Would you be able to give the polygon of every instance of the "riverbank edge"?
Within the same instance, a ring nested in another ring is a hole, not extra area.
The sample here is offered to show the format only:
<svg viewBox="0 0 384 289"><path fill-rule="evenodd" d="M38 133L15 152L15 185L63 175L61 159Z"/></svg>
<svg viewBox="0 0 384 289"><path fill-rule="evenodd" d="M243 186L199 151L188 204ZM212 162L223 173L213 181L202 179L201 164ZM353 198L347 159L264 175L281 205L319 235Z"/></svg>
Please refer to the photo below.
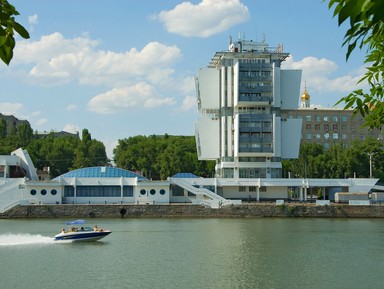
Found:
<svg viewBox="0 0 384 289"><path fill-rule="evenodd" d="M318 206L314 204L292 204L288 203L281 205L262 203L250 203L248 204L236 205L223 207L219 209L213 209L202 206L187 204L147 205L122 204L104 205L75 205L71 204L59 205L19 205L1 214L0 219L25 218L114 218L118 217L125 218L233 218L266 217L297 217L320 218L384 218L384 206L373 205L369 206L352 206L345 204L332 204L329 206Z"/></svg>

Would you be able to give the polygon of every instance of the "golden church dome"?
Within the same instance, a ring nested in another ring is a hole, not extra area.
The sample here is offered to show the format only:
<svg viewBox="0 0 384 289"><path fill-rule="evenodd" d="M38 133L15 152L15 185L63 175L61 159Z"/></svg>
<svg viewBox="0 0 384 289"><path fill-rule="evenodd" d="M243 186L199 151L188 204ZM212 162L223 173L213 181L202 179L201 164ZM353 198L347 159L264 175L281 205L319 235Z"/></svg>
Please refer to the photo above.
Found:
<svg viewBox="0 0 384 289"><path fill-rule="evenodd" d="M310 96L306 89L305 89L301 97L302 102L303 101L307 101L310 100Z"/></svg>

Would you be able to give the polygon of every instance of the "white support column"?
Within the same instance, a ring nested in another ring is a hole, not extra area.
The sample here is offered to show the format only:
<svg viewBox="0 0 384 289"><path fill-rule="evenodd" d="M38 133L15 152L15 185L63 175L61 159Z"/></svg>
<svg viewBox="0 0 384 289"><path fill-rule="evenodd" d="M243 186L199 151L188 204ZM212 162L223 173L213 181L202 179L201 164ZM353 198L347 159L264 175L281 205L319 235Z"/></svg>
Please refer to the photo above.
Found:
<svg viewBox="0 0 384 289"><path fill-rule="evenodd" d="M304 200L306 203L307 199L307 187L304 187Z"/></svg>
<svg viewBox="0 0 384 289"><path fill-rule="evenodd" d="M258 185L256 188L256 201L259 202L260 200L260 188Z"/></svg>
<svg viewBox="0 0 384 289"><path fill-rule="evenodd" d="M120 177L120 181L121 191L121 203L123 203L123 194L124 190L122 189L124 188L123 183L123 177Z"/></svg>
<svg viewBox="0 0 384 289"><path fill-rule="evenodd" d="M299 196L299 201L303 201L303 187L300 187Z"/></svg>

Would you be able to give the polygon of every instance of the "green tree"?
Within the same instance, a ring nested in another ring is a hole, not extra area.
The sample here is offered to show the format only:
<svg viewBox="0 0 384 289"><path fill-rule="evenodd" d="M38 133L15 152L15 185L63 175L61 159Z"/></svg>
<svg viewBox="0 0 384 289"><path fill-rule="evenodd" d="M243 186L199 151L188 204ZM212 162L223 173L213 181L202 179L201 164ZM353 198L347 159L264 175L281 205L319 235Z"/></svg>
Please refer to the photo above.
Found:
<svg viewBox="0 0 384 289"><path fill-rule="evenodd" d="M182 172L188 172L193 173L199 176L211 176L214 171L215 162L198 161L194 137L190 136L171 136L167 134L163 136L150 135L152 136L139 136L131 137L127 139L119 140L117 146L114 150L114 160L117 166L126 169L139 172L148 178L157 179L164 179L177 173Z"/></svg>
<svg viewBox="0 0 384 289"><path fill-rule="evenodd" d="M107 165L108 161L106 154L105 148L104 144L99 141L91 139L91 135L87 129L83 129L82 133L82 137L81 141L76 149L75 153L75 157L73 163L73 169L95 166L100 166Z"/></svg>
<svg viewBox="0 0 384 289"><path fill-rule="evenodd" d="M28 31L21 25L15 21L15 16L20 14L13 5L9 4L7 0L0 0L0 59L8 65L13 57L13 50L15 46L15 42L14 35L16 31L23 39L27 39L30 37Z"/></svg>
<svg viewBox="0 0 384 289"><path fill-rule="evenodd" d="M18 146L21 147L25 147L31 142L33 135L33 131L29 124L23 123L21 123L17 128L17 132Z"/></svg>
<svg viewBox="0 0 384 289"><path fill-rule="evenodd" d="M2 139L6 137L7 135L7 127L6 122L4 118L1 118L0 121L0 139Z"/></svg>
<svg viewBox="0 0 384 289"><path fill-rule="evenodd" d="M384 93L384 16L384 1L380 0L329 0L329 9L334 8L334 17L337 16L339 26L348 20L349 24L349 28L345 34L343 46L347 45L347 51L346 56L347 60L356 47L362 48L366 48L367 52L364 63L365 62L367 71L359 82L367 81L369 85L369 92L365 92L361 89L356 90L339 100L336 104L345 103L344 109L353 108L355 114L360 113L365 119L365 126L372 128L380 128L384 121L384 105L383 101Z"/></svg>
<svg viewBox="0 0 384 289"><path fill-rule="evenodd" d="M50 171L51 177L55 177L65 173L71 168L75 157L75 152L77 147L79 146L80 140L76 138L70 136L58 137L54 137L54 133L50 133L47 137L33 140L27 148L36 168L42 169L44 167L49 167Z"/></svg>

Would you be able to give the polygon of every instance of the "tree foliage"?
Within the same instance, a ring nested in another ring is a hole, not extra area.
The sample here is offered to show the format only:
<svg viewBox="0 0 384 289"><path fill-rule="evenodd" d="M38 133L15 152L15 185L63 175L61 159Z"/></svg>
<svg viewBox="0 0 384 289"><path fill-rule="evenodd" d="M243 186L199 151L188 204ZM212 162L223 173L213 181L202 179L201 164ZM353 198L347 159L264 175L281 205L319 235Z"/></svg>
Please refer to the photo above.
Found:
<svg viewBox="0 0 384 289"><path fill-rule="evenodd" d="M55 177L65 173L72 169L90 166L100 166L109 165L104 144L100 141L93 139L87 129L83 129L82 139L71 136L55 136L53 132L42 138L35 134L29 124L25 123L18 124L16 130L12 128L8 133L4 119L0 119L0 155L8 155L13 151L21 147L27 150L36 168L41 169L45 167L50 167L50 171L51 177Z"/></svg>
<svg viewBox="0 0 384 289"><path fill-rule="evenodd" d="M198 161L196 150L195 140L193 136L171 136L167 134L163 136L152 135L150 136L137 136L119 140L117 146L114 150L114 160L117 166L119 167L138 172L149 178L156 179L164 179L177 173L184 172L188 172L200 176L210 176L214 173L215 162Z"/></svg>
<svg viewBox="0 0 384 289"><path fill-rule="evenodd" d="M378 178L384 181L384 151L381 145L380 141L371 138L364 141L354 141L350 147L345 148L340 144L336 144L332 146L327 150L323 149L322 145L316 144L302 144L300 148L299 159L283 161L283 169L287 177L289 171L291 177L306 178L346 178L361 177L366 178L370 176L370 153L372 156L373 177Z"/></svg>
<svg viewBox="0 0 384 289"><path fill-rule="evenodd" d="M15 16L20 15L13 5L9 4L7 0L0 0L0 59L8 65L13 57L13 50L15 46L15 40L14 35L16 31L23 39L27 39L30 37L28 32L22 25L15 21Z"/></svg>
<svg viewBox="0 0 384 289"><path fill-rule="evenodd" d="M380 0L329 0L329 8L334 7L334 17L338 17L338 22L339 26L348 20L349 22L349 28L346 33L344 39L343 46L347 46L346 59L348 59L357 46L359 49L366 48L367 51L364 63L366 64L366 72L359 82L367 81L369 85L369 92L365 92L361 89L356 90L339 100L336 105L342 103L346 104L344 109L353 108L355 116L359 112L365 119L365 126L372 128L380 128L384 121L384 105L383 101L384 93L383 83L384 77L384 1Z"/></svg>

